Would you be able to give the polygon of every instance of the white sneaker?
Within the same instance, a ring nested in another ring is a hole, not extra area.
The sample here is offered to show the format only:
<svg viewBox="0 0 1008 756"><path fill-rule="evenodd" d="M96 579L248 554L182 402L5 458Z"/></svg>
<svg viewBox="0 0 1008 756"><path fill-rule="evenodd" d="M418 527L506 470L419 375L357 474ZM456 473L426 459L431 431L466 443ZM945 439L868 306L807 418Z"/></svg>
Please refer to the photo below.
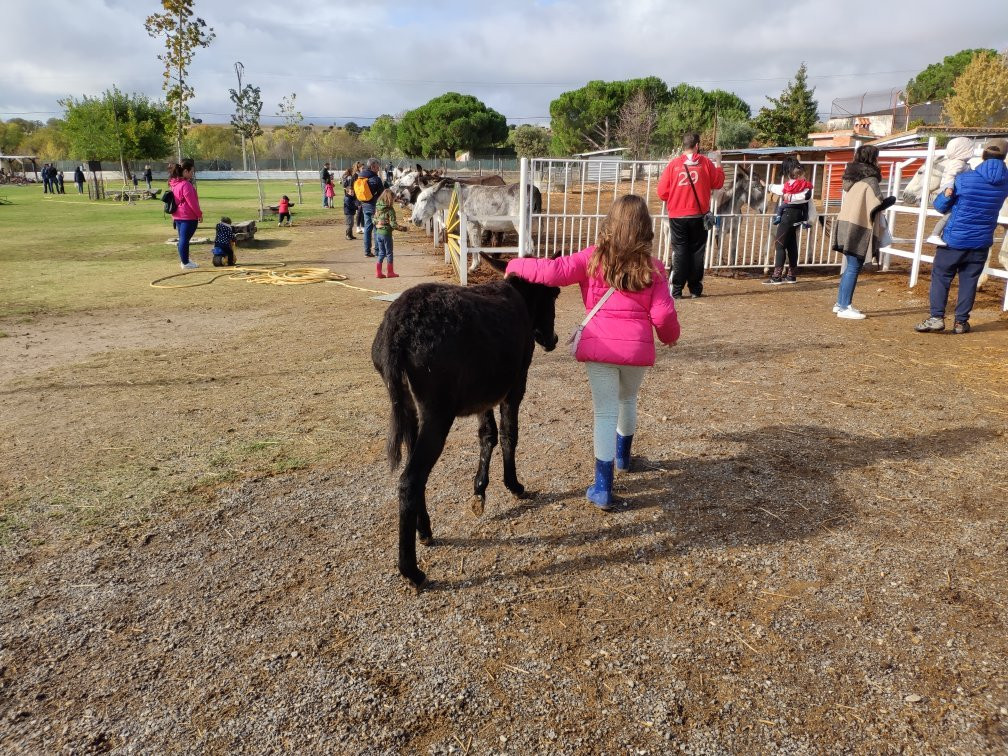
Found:
<svg viewBox="0 0 1008 756"><path fill-rule="evenodd" d="M848 306L846 309L842 309L837 312L837 318L860 320L866 318L866 315L852 306Z"/></svg>
<svg viewBox="0 0 1008 756"><path fill-rule="evenodd" d="M180 264L181 269L195 269L199 267L197 263L193 261L187 262L189 263Z"/></svg>
<svg viewBox="0 0 1008 756"><path fill-rule="evenodd" d="M838 304L834 304L832 308L832 312L835 314L839 313L842 309L840 305Z"/></svg>
<svg viewBox="0 0 1008 756"><path fill-rule="evenodd" d="M927 237L926 242L938 246L948 246L941 237L935 234L932 234Z"/></svg>

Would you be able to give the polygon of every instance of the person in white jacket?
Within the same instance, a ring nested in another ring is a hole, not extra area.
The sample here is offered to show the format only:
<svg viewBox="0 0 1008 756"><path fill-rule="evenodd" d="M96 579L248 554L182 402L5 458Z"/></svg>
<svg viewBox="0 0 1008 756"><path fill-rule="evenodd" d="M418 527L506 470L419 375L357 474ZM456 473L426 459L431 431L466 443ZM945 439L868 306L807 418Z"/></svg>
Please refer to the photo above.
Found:
<svg viewBox="0 0 1008 756"><path fill-rule="evenodd" d="M955 178L969 167L968 162L974 153L974 145L972 139L965 137L956 137L948 142L944 158L942 162L942 172L936 195L945 192L951 192ZM948 218L947 213L937 223L927 241L938 246L946 246L942 238L942 233Z"/></svg>

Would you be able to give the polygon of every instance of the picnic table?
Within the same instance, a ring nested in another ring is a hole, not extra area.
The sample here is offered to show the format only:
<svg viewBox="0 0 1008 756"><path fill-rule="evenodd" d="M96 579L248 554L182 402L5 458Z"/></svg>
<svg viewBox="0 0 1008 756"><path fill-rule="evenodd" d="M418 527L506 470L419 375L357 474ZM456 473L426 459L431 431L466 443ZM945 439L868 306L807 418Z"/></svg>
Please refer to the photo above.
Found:
<svg viewBox="0 0 1008 756"><path fill-rule="evenodd" d="M106 196L115 201L131 202L144 199L157 199L162 189L149 190L145 188L141 189L125 189L118 191L111 191L106 193Z"/></svg>
<svg viewBox="0 0 1008 756"><path fill-rule="evenodd" d="M270 205L265 208L263 212L264 218L268 216L271 217L277 217L279 214L279 205ZM295 207L295 203L291 202L288 207L292 208Z"/></svg>
<svg viewBox="0 0 1008 756"><path fill-rule="evenodd" d="M257 229L257 225L255 220L250 220L231 224L231 227L235 234L235 241L244 241L253 240Z"/></svg>

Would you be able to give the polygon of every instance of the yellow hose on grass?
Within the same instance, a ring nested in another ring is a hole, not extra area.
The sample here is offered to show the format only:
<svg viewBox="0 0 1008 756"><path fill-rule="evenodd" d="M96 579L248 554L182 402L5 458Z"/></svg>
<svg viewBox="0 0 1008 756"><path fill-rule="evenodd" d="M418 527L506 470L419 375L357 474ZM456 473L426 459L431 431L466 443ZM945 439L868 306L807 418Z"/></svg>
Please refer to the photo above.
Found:
<svg viewBox="0 0 1008 756"><path fill-rule="evenodd" d="M213 269L185 271L156 279L150 283L151 288L168 289L180 289L208 285L221 278L238 281L242 280L255 284L278 285L300 285L329 282L336 283L347 288L375 294L387 294L387 292L356 286L345 283L348 277L325 268L308 267L286 268L286 263L265 263L256 265L236 266L224 272L217 273L208 279L196 282L165 285L161 282L189 275L203 273L215 273Z"/></svg>

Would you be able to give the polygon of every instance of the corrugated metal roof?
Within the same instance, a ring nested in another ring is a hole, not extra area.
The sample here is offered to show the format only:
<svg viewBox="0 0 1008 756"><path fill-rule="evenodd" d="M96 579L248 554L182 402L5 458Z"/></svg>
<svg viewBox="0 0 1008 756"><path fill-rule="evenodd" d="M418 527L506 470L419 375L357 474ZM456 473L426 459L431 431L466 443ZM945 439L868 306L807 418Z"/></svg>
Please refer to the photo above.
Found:
<svg viewBox="0 0 1008 756"><path fill-rule="evenodd" d="M793 153L812 153L827 152L838 148L834 147L814 146L783 146L781 147L743 148L739 149L721 150L722 156L735 155L763 155L768 156L792 154Z"/></svg>
<svg viewBox="0 0 1008 756"><path fill-rule="evenodd" d="M893 145L907 146L907 142L913 145L918 138L921 143L926 144L927 138L933 135L974 137L979 138L1001 137L1008 136L1008 129L1001 127L993 128L983 127L961 128L937 126L922 126L911 130L875 139L868 143L878 146Z"/></svg>

